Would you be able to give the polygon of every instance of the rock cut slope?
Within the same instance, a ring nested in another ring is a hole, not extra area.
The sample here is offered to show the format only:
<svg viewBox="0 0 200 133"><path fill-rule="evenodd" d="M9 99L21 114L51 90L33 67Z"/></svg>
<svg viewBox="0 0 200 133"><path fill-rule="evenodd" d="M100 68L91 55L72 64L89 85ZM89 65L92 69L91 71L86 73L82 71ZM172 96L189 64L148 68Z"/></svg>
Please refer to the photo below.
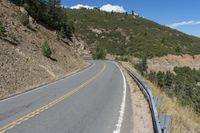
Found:
<svg viewBox="0 0 200 133"><path fill-rule="evenodd" d="M4 37L0 36L0 97L3 97L34 86L40 84L63 77L65 75L69 72L80 68L85 65L84 61L80 58L76 49L72 46L70 46L65 43L61 41L57 41L56 36L56 32L49 30L37 23L29 16L30 23L28 27L22 25L19 19L21 15L25 10L21 7L15 5L6 0L0 0L0 21L5 28L6 32ZM42 45L47 41L49 45L53 52L52 56L53 60L45 57L42 53Z"/></svg>

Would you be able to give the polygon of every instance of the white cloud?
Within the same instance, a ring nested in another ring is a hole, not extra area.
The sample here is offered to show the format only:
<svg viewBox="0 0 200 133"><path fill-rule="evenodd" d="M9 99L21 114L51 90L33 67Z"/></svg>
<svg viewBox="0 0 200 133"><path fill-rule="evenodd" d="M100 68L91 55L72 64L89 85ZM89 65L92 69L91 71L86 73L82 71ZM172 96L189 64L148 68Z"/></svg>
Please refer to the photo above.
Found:
<svg viewBox="0 0 200 133"><path fill-rule="evenodd" d="M115 5L107 4L102 6L101 5L100 10L108 12L113 12L111 11L116 12L123 13L127 11L121 6L117 5ZM90 9L94 9L94 6L85 5L81 4L79 4L69 7L72 9L78 9L83 8Z"/></svg>
<svg viewBox="0 0 200 133"><path fill-rule="evenodd" d="M138 13L134 12L134 15L136 16L140 15Z"/></svg>
<svg viewBox="0 0 200 133"><path fill-rule="evenodd" d="M78 4L70 7L72 9L79 9L84 8L89 9L93 9L95 7L87 5Z"/></svg>
<svg viewBox="0 0 200 133"><path fill-rule="evenodd" d="M168 27L175 28L186 25L200 25L200 21L182 21L184 22L180 22L167 25Z"/></svg>
<svg viewBox="0 0 200 133"><path fill-rule="evenodd" d="M111 11L116 12L123 13L127 11L121 6L116 5L106 4L107 5L102 5L104 6L100 7L100 10L109 12L113 12Z"/></svg>

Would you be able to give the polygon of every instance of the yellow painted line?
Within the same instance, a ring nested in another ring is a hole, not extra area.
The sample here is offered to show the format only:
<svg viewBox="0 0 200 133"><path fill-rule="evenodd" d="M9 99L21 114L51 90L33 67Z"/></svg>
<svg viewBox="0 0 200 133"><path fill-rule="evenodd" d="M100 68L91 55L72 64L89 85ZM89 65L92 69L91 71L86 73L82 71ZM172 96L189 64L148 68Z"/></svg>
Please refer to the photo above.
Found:
<svg viewBox="0 0 200 133"><path fill-rule="evenodd" d="M41 107L30 113L25 115L18 119L6 125L1 128L0 129L0 133L4 133L9 130L17 126L30 119L31 118L32 118L37 115L38 115L46 110L47 110L55 105L69 97L78 92L86 86L93 81L99 76L102 74L106 67L106 66L105 62L104 65L102 69L95 75L90 79L83 83L79 86L75 88L71 91L58 98L47 104Z"/></svg>

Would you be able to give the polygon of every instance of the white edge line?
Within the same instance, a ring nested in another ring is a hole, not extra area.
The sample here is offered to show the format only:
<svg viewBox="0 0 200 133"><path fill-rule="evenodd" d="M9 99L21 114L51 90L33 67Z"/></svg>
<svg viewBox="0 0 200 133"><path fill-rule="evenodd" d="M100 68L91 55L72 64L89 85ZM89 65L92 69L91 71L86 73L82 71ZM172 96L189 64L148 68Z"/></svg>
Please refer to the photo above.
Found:
<svg viewBox="0 0 200 133"><path fill-rule="evenodd" d="M112 132L115 133L120 133L121 131L121 129L123 121L125 111L126 101L126 96L127 92L126 94L127 88L126 80L121 68L119 66L115 61L115 63L113 62L120 70L121 73L123 78L123 93L122 102L120 107L120 111L119 114L120 112L118 119L118 121L116 125L116 129Z"/></svg>
<svg viewBox="0 0 200 133"><path fill-rule="evenodd" d="M50 83L46 84L34 89L20 93L20 94L9 97L4 99L0 100L0 102L3 102L17 97L22 96L26 94L31 93L38 90L48 86L51 85L55 84L59 81L62 81L69 78L73 77L86 71L87 70L88 70L94 67L95 63L93 62L91 66L87 68L76 73L72 73L72 75L69 75L65 77L60 79L61 80L54 81Z"/></svg>

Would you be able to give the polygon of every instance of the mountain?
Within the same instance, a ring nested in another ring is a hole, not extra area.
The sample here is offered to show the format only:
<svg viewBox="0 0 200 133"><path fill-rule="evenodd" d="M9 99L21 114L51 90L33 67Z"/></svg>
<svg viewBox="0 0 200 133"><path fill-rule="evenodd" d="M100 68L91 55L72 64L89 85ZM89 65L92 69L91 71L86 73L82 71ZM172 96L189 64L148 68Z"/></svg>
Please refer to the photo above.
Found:
<svg viewBox="0 0 200 133"><path fill-rule="evenodd" d="M86 46L92 50L95 46L99 44L105 48L107 52L113 55L131 55L137 57L146 56L150 58L153 57L158 57L170 54L178 55L185 54L193 55L200 54L200 38L188 35L181 32L159 24L139 16L134 15L125 13L116 13L112 12L110 13L98 10L98 9L91 10L85 9L75 9L77 10L69 9L65 9L69 20L73 22L76 30L75 31L76 36L85 41Z"/></svg>

